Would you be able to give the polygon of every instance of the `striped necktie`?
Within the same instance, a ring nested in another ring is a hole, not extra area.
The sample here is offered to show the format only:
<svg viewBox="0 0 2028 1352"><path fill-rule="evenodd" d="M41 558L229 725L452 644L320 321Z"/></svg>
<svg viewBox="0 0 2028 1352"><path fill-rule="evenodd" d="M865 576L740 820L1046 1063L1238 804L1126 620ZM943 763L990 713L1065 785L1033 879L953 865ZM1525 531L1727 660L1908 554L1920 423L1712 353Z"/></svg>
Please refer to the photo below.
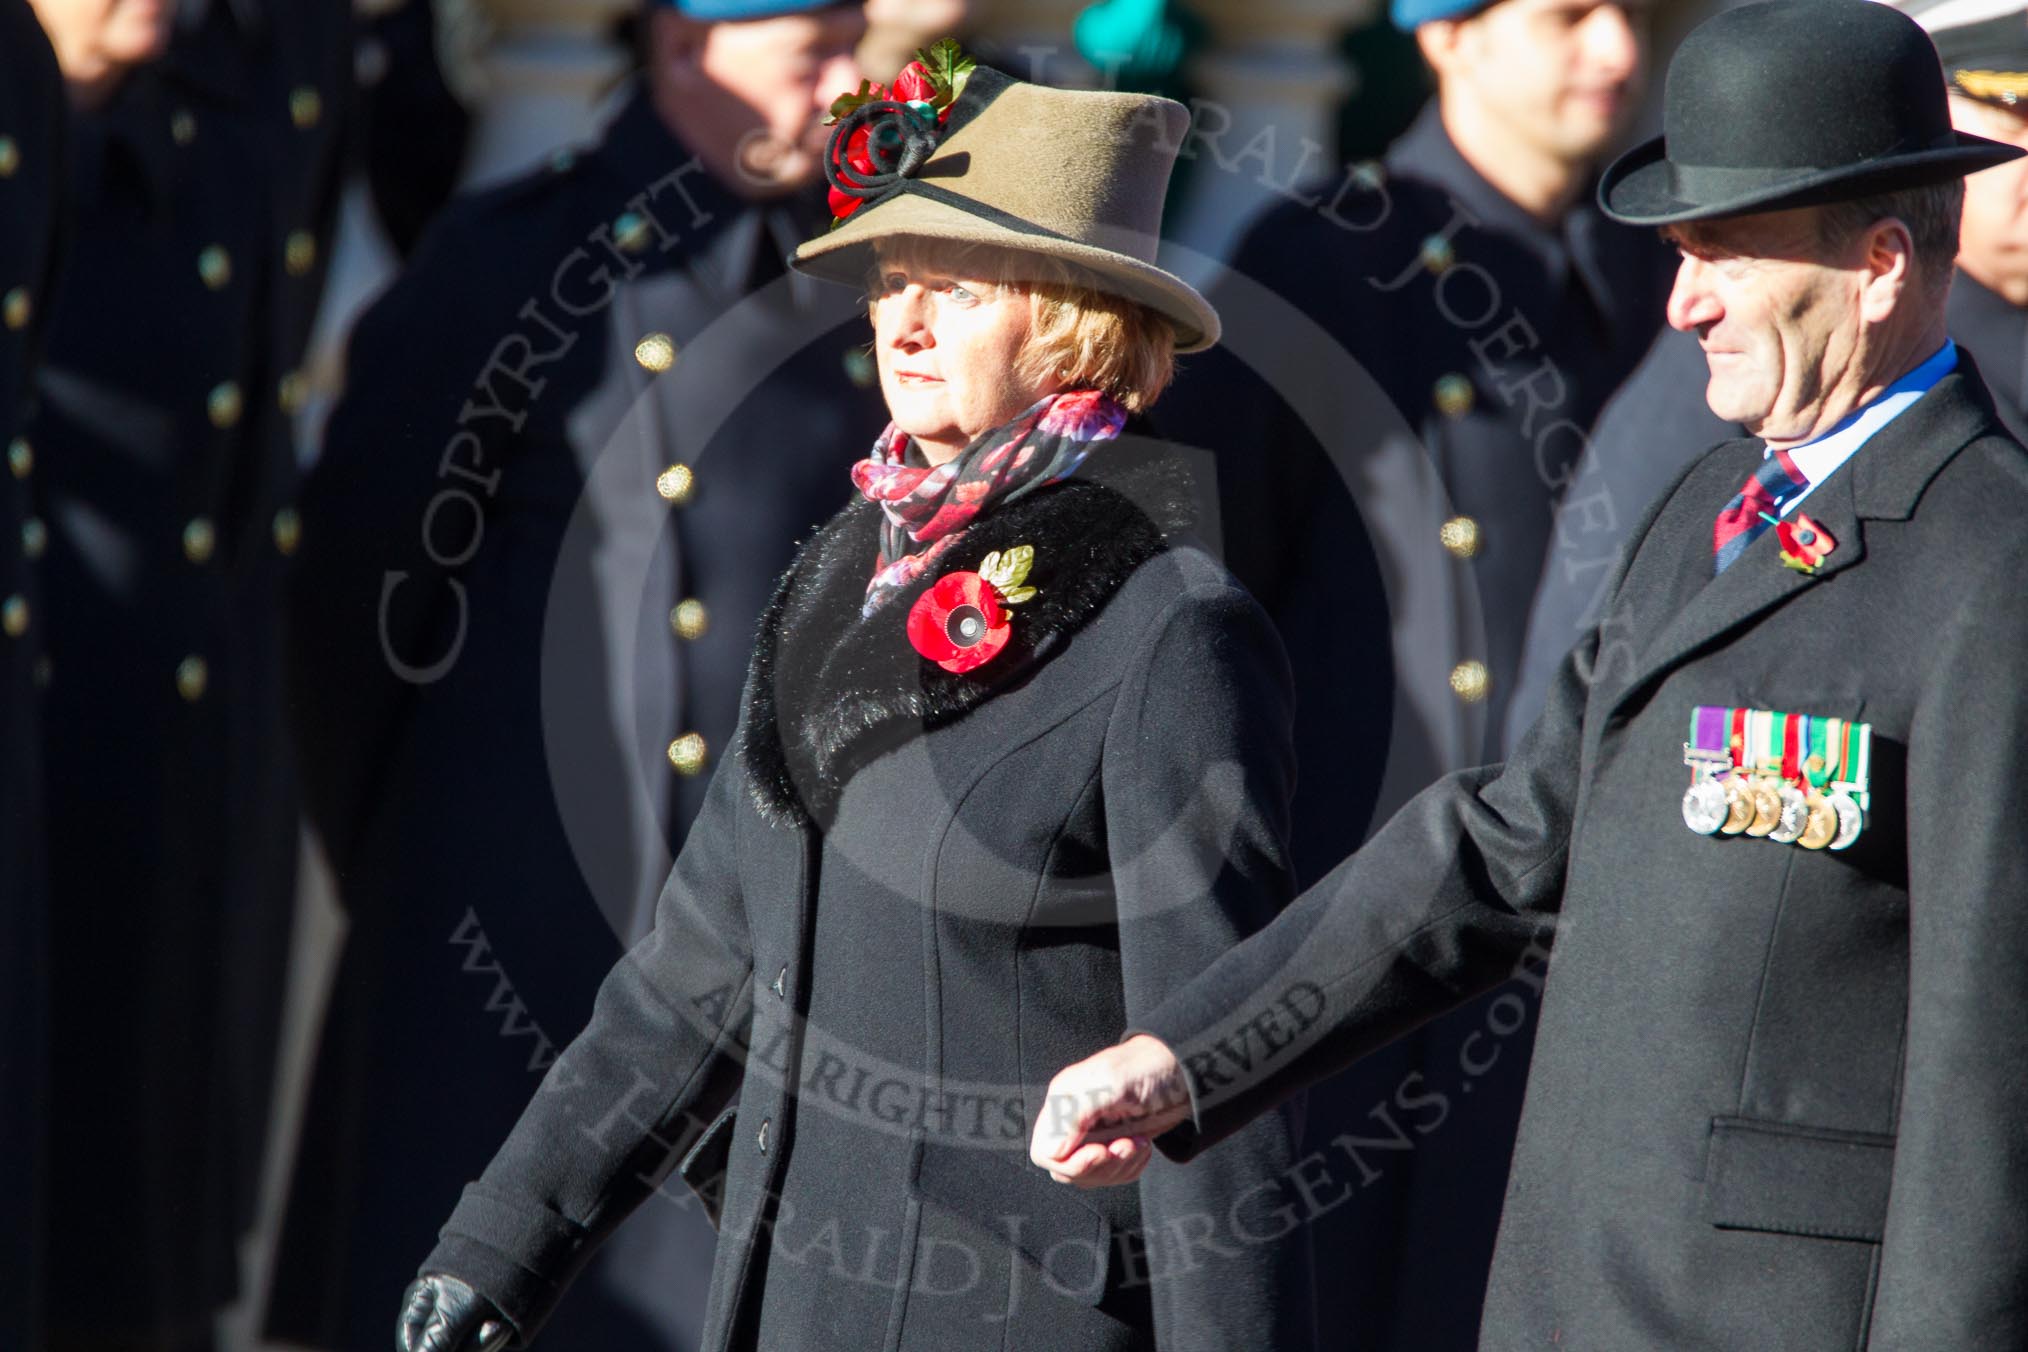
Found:
<svg viewBox="0 0 2028 1352"><path fill-rule="evenodd" d="M1770 518L1778 517L1782 505L1807 489L1810 483L1785 450L1768 456L1717 516L1714 527L1715 572L1722 573L1771 523Z"/></svg>

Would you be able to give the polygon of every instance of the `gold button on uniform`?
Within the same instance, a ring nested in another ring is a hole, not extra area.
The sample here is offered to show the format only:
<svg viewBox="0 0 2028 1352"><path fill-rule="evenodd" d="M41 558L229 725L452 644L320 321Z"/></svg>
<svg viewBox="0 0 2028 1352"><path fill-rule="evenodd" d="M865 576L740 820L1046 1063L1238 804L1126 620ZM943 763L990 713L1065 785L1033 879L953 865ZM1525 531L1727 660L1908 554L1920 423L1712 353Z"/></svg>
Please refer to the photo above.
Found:
<svg viewBox="0 0 2028 1352"><path fill-rule="evenodd" d="M292 276L301 277L307 275L315 265L317 257L317 242L315 236L307 230L298 229L290 232L285 238L284 251L285 267Z"/></svg>
<svg viewBox="0 0 2028 1352"><path fill-rule="evenodd" d="M1456 665L1450 674L1449 684L1454 694L1464 703L1478 703L1486 698L1490 688L1490 676L1484 663L1477 660L1467 660Z"/></svg>
<svg viewBox="0 0 2028 1352"><path fill-rule="evenodd" d="M30 559L39 559L46 553L48 542L48 532L45 524L40 518L30 517L23 522L21 533L23 553Z"/></svg>
<svg viewBox="0 0 2028 1352"><path fill-rule="evenodd" d="M695 473L686 465L679 462L668 467L656 479L656 489L660 496L670 503L681 506L689 502L694 494L695 484Z"/></svg>
<svg viewBox="0 0 2028 1352"><path fill-rule="evenodd" d="M26 327L32 317L33 309L32 299L27 288L18 286L6 291L4 298L0 298L0 318L10 330L20 330Z"/></svg>
<svg viewBox="0 0 2028 1352"><path fill-rule="evenodd" d="M215 291L223 289L230 283L232 272L230 255L226 249L218 245L211 245L200 252L197 264L200 277L207 287Z"/></svg>
<svg viewBox="0 0 2028 1352"><path fill-rule="evenodd" d="M629 253L641 253L648 247L651 239L651 230L648 220L640 213L629 211L619 216L614 224L614 236L621 249Z"/></svg>
<svg viewBox="0 0 2028 1352"><path fill-rule="evenodd" d="M307 130L316 126L321 119L322 105L321 96L315 88L303 86L292 91L289 98L289 109L292 122L298 129Z"/></svg>
<svg viewBox="0 0 2028 1352"><path fill-rule="evenodd" d="M29 624L29 608L25 598L17 594L8 597L0 605L0 629L10 638L20 638L26 631Z"/></svg>
<svg viewBox="0 0 2028 1352"><path fill-rule="evenodd" d="M10 178L19 170L21 159L18 144L12 136L0 135L0 178Z"/></svg>
<svg viewBox="0 0 2028 1352"><path fill-rule="evenodd" d="M1444 549L1454 557L1462 560L1474 557L1479 551L1481 544L1481 533L1479 525L1475 519L1466 515L1458 515L1444 522L1440 529L1439 538Z"/></svg>
<svg viewBox="0 0 2028 1352"><path fill-rule="evenodd" d="M197 122L193 114L186 109L178 109L172 115L170 121L170 130L173 141L179 146L187 146L193 141L197 131Z"/></svg>
<svg viewBox="0 0 2028 1352"><path fill-rule="evenodd" d="M207 398L207 413L214 426L222 430L231 428L237 424L243 411L243 397L237 382L227 381L221 383L212 390Z"/></svg>
<svg viewBox="0 0 2028 1352"><path fill-rule="evenodd" d="M187 559L194 564L203 565L213 556L217 536L213 524L207 517L197 517L188 522L182 534L182 547Z"/></svg>
<svg viewBox="0 0 2028 1352"><path fill-rule="evenodd" d="M193 655L185 658L179 663L175 673L176 688L183 699L188 702L195 702L203 697L208 685L208 665L202 657Z"/></svg>
<svg viewBox="0 0 2028 1352"><path fill-rule="evenodd" d="M1456 259L1452 243L1441 235L1431 235L1423 241L1419 250L1419 257L1425 268L1432 273L1440 274L1449 269Z"/></svg>
<svg viewBox="0 0 2028 1352"><path fill-rule="evenodd" d="M677 773L692 777L702 771L708 758L708 749L704 738L695 732L684 734L673 740L668 747L667 755Z"/></svg>
<svg viewBox="0 0 2028 1352"><path fill-rule="evenodd" d="M676 346L667 333L655 332L646 335L636 344L635 358L643 368L658 373L666 371L673 365L676 355Z"/></svg>
<svg viewBox="0 0 2028 1352"><path fill-rule="evenodd" d="M1436 407L1445 417L1453 419L1462 417L1472 409L1474 402L1474 391L1470 382L1463 374L1451 373L1438 378L1433 387L1433 400Z"/></svg>
<svg viewBox="0 0 2028 1352"><path fill-rule="evenodd" d="M691 598L682 601L671 610L671 628L678 637L688 641L698 640L707 632L709 621L707 609L699 599Z"/></svg>
<svg viewBox="0 0 2028 1352"><path fill-rule="evenodd" d="M292 371L280 378L277 389L277 404L285 414L293 415L300 410L305 400L307 389L307 382L300 372Z"/></svg>
<svg viewBox="0 0 2028 1352"><path fill-rule="evenodd" d="M26 479L32 472L34 461L31 445L25 438L16 437L9 444L7 455L8 464L11 472L16 479Z"/></svg>
<svg viewBox="0 0 2028 1352"><path fill-rule="evenodd" d="M276 512L272 524L273 539L278 552L285 556L293 555L299 546L301 538L301 523L299 515L295 508L284 507Z"/></svg>

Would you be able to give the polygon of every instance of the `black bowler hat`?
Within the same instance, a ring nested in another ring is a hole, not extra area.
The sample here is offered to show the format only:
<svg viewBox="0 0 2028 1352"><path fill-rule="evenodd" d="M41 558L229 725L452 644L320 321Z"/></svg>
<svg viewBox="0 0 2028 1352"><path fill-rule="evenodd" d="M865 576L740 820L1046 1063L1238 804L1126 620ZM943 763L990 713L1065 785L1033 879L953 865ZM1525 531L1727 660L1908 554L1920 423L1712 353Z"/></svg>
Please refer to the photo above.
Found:
<svg viewBox="0 0 2028 1352"><path fill-rule="evenodd" d="M1607 215L1629 225L1660 225L1840 201L1959 177L2022 155L2020 149L1952 129L1938 52L1920 26L1906 15L1874 0L1767 0L1723 12L1690 32L1670 63L1665 87L1664 134L1622 155L1600 180L1599 201Z"/></svg>

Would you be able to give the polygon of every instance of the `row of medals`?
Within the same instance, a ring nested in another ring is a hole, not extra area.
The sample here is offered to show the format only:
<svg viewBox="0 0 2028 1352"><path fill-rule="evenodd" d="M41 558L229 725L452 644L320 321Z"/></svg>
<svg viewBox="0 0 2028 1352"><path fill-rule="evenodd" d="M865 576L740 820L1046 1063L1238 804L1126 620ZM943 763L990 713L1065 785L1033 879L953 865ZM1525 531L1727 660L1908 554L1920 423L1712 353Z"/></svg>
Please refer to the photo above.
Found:
<svg viewBox="0 0 2028 1352"><path fill-rule="evenodd" d="M1747 835L1816 850L1845 850L1858 839L1864 824L1864 810L1844 786L1834 786L1829 794L1803 789L1770 773L1749 774L1731 767L1717 774L1696 757L1686 754L1699 776L1683 796L1683 817L1690 829L1704 835Z"/></svg>

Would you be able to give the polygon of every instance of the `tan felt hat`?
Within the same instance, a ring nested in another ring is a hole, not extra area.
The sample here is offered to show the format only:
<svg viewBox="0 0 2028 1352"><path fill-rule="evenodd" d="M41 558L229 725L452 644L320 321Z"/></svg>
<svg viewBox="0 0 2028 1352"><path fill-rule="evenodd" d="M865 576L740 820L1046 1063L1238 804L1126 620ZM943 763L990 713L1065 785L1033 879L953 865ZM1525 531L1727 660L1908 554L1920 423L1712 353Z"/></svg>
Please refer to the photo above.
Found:
<svg viewBox="0 0 2028 1352"><path fill-rule="evenodd" d="M981 243L1051 256L1077 265L1104 289L1146 305L1172 322L1180 352L1200 351L1217 343L1221 327L1215 309L1188 283L1155 265L1165 192L1190 119L1187 109L1172 100L1132 93L1061 90L1020 82L987 67L974 69L940 127L928 130L891 102L839 123L832 146L867 122L889 117L911 141L894 168L863 180L864 203L826 234L800 245L791 261L800 272L852 285L866 284L875 240L901 236Z"/></svg>

